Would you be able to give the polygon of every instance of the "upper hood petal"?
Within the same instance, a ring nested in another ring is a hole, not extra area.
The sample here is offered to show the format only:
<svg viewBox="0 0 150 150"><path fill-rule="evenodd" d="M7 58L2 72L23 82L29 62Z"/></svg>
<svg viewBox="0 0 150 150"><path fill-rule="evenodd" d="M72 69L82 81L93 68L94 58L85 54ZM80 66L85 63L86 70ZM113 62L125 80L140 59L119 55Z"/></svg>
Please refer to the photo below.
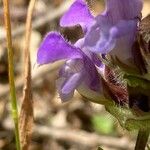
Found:
<svg viewBox="0 0 150 150"><path fill-rule="evenodd" d="M37 63L41 65L44 64L52 63L59 60L66 59L82 58L82 55L79 49L65 41L65 40L59 33L55 32L51 32L49 33L48 33L46 37L45 37L38 50L37 57Z"/></svg>
<svg viewBox="0 0 150 150"><path fill-rule="evenodd" d="M143 4L143 0L106 0L106 9L103 14L103 15L108 16L110 20L114 23L118 22L118 20L125 20L123 19L127 20L134 19L138 17L139 17L140 13L142 9Z"/></svg>
<svg viewBox="0 0 150 150"><path fill-rule="evenodd" d="M90 11L87 5L85 4L87 3L83 1L85 0L76 0L71 6L69 10L63 15L60 21L60 25L63 27L74 26L80 24L78 25L82 25L81 26L84 31L86 31L89 25L94 19L94 18L90 12Z"/></svg>

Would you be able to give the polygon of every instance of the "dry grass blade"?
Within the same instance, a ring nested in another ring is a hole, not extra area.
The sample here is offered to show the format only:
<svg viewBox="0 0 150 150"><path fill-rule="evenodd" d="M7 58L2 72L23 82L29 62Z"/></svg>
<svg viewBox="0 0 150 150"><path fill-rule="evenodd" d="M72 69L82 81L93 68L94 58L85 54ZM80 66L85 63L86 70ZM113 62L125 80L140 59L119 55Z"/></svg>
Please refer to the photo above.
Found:
<svg viewBox="0 0 150 150"><path fill-rule="evenodd" d="M21 144L21 149L24 150L28 150L28 149L30 142L32 132L33 118L33 105L31 89L31 69L30 54L29 50L30 42L31 33L32 25L32 17L35 4L35 1L37 0L30 0L27 17L26 22L26 27L25 40L24 57L25 65L25 69L24 73L25 79L23 94L23 99L20 116L19 125L20 134Z"/></svg>

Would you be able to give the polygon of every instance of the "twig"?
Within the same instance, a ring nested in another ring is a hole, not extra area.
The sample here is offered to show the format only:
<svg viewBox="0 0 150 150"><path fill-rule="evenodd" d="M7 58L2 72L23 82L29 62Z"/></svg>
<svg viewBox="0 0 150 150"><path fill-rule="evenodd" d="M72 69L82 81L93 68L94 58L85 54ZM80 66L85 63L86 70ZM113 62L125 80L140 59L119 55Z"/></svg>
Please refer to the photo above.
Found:
<svg viewBox="0 0 150 150"><path fill-rule="evenodd" d="M60 16L68 9L71 4L73 0L68 0L66 1L59 7L55 9L51 10L39 18L37 20L33 21L33 29L36 29L42 26L47 23L48 23L56 18ZM13 38L21 35L25 32L25 27L26 26L22 25L20 26L15 30L12 32L12 36ZM0 37L0 44L5 41L5 36L3 35L1 36Z"/></svg>
<svg viewBox="0 0 150 150"><path fill-rule="evenodd" d="M4 12L4 17L6 32L7 36L6 37L7 41L8 57L8 63L9 69L8 67L9 77L10 94L11 100L12 112L12 116L14 121L15 129L16 148L18 150L20 150L20 141L19 137L18 120L18 111L17 107L16 92L14 80L14 76L13 55L12 43L11 28L10 16L9 9L9 0L3 0Z"/></svg>
<svg viewBox="0 0 150 150"><path fill-rule="evenodd" d="M20 19L24 17L25 17L26 13L26 9L22 7L21 9L20 7L16 8L10 7L10 12L11 18L16 19L14 18L19 19ZM3 12L3 10L0 6L0 18L2 18Z"/></svg>
<svg viewBox="0 0 150 150"><path fill-rule="evenodd" d="M20 20L18 21L23 20L25 19L23 18L25 18L27 13L27 9L24 7L10 7L10 12L11 18L15 19L16 20ZM46 10L39 10L41 11L37 10L35 13L34 11L33 18L38 17L42 15L44 15ZM0 7L0 20L2 18L3 14L3 9L4 8Z"/></svg>
<svg viewBox="0 0 150 150"><path fill-rule="evenodd" d="M20 137L21 141L21 149L24 150L28 150L31 138L32 133L33 119L33 103L32 99L31 84L31 68L30 53L29 46L30 48L30 43L32 27L32 18L35 5L36 0L30 0L27 16L26 23L25 41L24 56L24 64L25 62L24 75L25 75L24 80L23 98L23 102L22 103L20 115L19 122Z"/></svg>
<svg viewBox="0 0 150 150"><path fill-rule="evenodd" d="M49 126L35 125L33 129L33 138L36 137L40 137L52 138L56 140L66 141L68 143L73 143L79 145L88 147L92 149L93 147L104 146L110 147L116 149L120 149L133 150L134 146L134 142L133 142L126 137L113 137L101 135L99 135L95 133L88 132L81 130L72 129L64 128L58 128ZM7 129L10 130L12 129L12 125L10 123L8 127L7 125ZM8 137L7 133L6 131L6 134ZM11 135L10 133L9 135Z"/></svg>
<svg viewBox="0 0 150 150"><path fill-rule="evenodd" d="M94 147L103 145L110 147L112 147L118 149L133 149L134 144L131 142L126 138L121 138L113 137L98 135L94 133L90 133L83 131L79 130L65 129L56 128L52 127L40 126L39 125L34 127L34 135L41 136L39 137L44 136L53 138L57 140L61 140L65 141L82 145L90 147Z"/></svg>

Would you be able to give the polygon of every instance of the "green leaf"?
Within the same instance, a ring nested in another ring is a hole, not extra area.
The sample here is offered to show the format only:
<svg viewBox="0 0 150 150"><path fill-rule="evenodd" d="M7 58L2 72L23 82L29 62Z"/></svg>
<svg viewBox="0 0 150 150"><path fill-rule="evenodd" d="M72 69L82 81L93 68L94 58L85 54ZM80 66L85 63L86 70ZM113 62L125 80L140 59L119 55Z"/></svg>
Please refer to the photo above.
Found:
<svg viewBox="0 0 150 150"><path fill-rule="evenodd" d="M120 108L116 106L106 106L106 110L113 115L113 116L117 118L121 126L126 129L130 131L142 129L146 130L150 130L150 116L149 114L142 116L135 116L130 109L125 108L121 107L123 108L120 107Z"/></svg>
<svg viewBox="0 0 150 150"><path fill-rule="evenodd" d="M123 78L127 80L128 85L132 87L140 87L144 89L150 89L150 81L147 80L142 78L130 75L126 74L124 74Z"/></svg>
<svg viewBox="0 0 150 150"><path fill-rule="evenodd" d="M129 117L133 117L132 112L128 109L120 107L113 105L109 106L105 106L106 110L112 115L116 118L117 118L118 121L123 128L125 128L125 124L128 117L131 118Z"/></svg>
<svg viewBox="0 0 150 150"><path fill-rule="evenodd" d="M146 130L150 130L150 119L127 119L126 121L125 128L130 131L133 130L140 130L138 129Z"/></svg>

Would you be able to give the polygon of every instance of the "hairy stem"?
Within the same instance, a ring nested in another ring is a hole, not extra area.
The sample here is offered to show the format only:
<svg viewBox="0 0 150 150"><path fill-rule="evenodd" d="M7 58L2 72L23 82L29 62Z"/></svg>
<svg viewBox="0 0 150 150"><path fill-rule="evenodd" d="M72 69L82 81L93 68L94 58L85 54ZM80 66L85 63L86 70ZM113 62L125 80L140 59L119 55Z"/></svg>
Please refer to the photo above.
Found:
<svg viewBox="0 0 150 150"><path fill-rule="evenodd" d="M150 132L149 130L139 130L137 139L136 143L135 150L145 150L149 136Z"/></svg>
<svg viewBox="0 0 150 150"><path fill-rule="evenodd" d="M9 0L3 0L4 12L4 18L6 31L6 35L8 54L8 63L9 77L10 93L10 97L12 109L12 116L14 121L15 129L16 146L16 149L19 150L20 150L20 143L19 136L18 119L18 111L17 107L16 92L14 80L14 74L13 57L12 41L11 32L11 25L10 21L9 4Z"/></svg>

